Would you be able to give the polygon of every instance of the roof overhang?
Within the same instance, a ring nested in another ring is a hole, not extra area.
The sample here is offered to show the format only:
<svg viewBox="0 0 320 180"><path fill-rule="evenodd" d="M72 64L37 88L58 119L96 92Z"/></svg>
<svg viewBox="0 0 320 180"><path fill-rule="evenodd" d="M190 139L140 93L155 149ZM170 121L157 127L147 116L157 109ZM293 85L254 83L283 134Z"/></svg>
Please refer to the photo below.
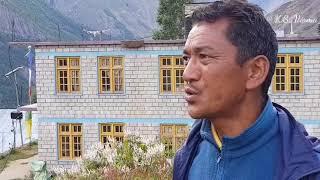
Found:
<svg viewBox="0 0 320 180"><path fill-rule="evenodd" d="M37 103L23 106L17 108L18 111L37 111L37 104L35 104Z"/></svg>

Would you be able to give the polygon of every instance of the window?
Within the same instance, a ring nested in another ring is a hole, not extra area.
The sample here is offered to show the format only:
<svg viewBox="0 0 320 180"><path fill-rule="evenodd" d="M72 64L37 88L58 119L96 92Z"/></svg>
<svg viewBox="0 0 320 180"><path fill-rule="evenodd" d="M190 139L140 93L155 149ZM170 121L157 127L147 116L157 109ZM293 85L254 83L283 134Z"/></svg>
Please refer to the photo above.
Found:
<svg viewBox="0 0 320 180"><path fill-rule="evenodd" d="M98 58L99 64L99 89L100 93L105 93L109 92L112 93L119 92L123 92L124 86L123 63L124 65L123 58L121 57L100 57Z"/></svg>
<svg viewBox="0 0 320 180"><path fill-rule="evenodd" d="M161 125L160 130L161 131L160 134L162 143L165 145L165 150L174 151L174 152L178 150L183 144L187 137L188 133L188 126L186 125Z"/></svg>
<svg viewBox="0 0 320 180"><path fill-rule="evenodd" d="M66 160L71 160L81 156L82 152L82 125L80 124L59 124L59 159Z"/></svg>
<svg viewBox="0 0 320 180"><path fill-rule="evenodd" d="M184 81L182 77L183 75L184 68L185 68L183 59L179 56L174 56L172 57L160 57L160 89L161 93L166 93L168 92L173 93L180 92L183 90L184 86Z"/></svg>
<svg viewBox="0 0 320 180"><path fill-rule="evenodd" d="M101 143L105 144L106 143L108 142L108 138L113 138L117 141L119 142L123 142L124 134L124 124L120 123L109 123L105 124L101 124L100 127L100 135L101 135L100 139Z"/></svg>
<svg viewBox="0 0 320 180"><path fill-rule="evenodd" d="M56 63L57 83L57 91L60 92L80 92L80 58L78 57L59 57L57 58L56 59Z"/></svg>
<svg viewBox="0 0 320 180"><path fill-rule="evenodd" d="M274 76L273 81L273 92L277 93L280 92L302 92L303 88L303 70L302 55L292 54L280 54L282 55L278 55L278 57Z"/></svg>

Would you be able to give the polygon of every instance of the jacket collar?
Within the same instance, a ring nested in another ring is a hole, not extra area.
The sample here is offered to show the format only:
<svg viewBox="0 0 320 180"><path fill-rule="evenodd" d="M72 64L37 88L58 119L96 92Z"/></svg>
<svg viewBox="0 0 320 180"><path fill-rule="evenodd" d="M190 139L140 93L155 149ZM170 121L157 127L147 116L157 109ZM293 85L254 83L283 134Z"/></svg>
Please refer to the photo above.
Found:
<svg viewBox="0 0 320 180"><path fill-rule="evenodd" d="M279 120L276 117L277 113L275 108L273 107L272 103L269 99L260 115L252 125L238 136L236 137L223 137L222 142L222 150L225 155L232 158L241 156L253 151L259 147L264 145L273 137L278 133L278 123L275 123ZM207 120L203 120L200 132L202 138L207 141L216 146L217 150L219 149L213 137L211 129L211 122Z"/></svg>
<svg viewBox="0 0 320 180"><path fill-rule="evenodd" d="M280 166L279 173L283 175L279 179L300 179L305 176L311 174L315 172L320 172L320 144L318 138L310 137L303 126L303 125L296 121L289 111L283 107L273 102L273 106L277 108L279 119L279 129L281 138L282 148L281 156L283 161L280 161Z"/></svg>
<svg viewBox="0 0 320 180"><path fill-rule="evenodd" d="M278 170L278 174L280 175L278 179L292 179L297 180L314 173L320 173L320 141L314 137L310 137L302 125L296 121L289 111L283 107L273 102L273 106L276 107L279 120L279 129L281 137L281 143L282 145L280 165ZM175 158L174 167L174 174L173 179L175 180L186 179L190 169L192 162L196 155L197 150L199 145L202 140L200 133L200 129L202 124L202 120L196 120L185 144L177 153Z"/></svg>

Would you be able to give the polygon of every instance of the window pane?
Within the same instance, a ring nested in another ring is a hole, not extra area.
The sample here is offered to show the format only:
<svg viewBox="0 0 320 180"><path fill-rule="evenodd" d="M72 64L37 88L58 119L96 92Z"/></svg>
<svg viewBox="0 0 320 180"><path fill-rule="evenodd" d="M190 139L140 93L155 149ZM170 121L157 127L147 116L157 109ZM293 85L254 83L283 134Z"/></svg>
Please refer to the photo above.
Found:
<svg viewBox="0 0 320 180"><path fill-rule="evenodd" d="M110 75L110 70L101 70L101 91L103 92L107 91L111 91Z"/></svg>
<svg viewBox="0 0 320 180"><path fill-rule="evenodd" d="M187 130L188 132L187 126L176 126L176 133L177 135L186 136L187 134Z"/></svg>
<svg viewBox="0 0 320 180"><path fill-rule="evenodd" d="M300 60L299 56L296 56L295 59L295 63L299 63L300 61Z"/></svg>
<svg viewBox="0 0 320 180"><path fill-rule="evenodd" d="M291 56L290 59L290 63L295 63L295 60L293 56Z"/></svg>
<svg viewBox="0 0 320 180"><path fill-rule="evenodd" d="M67 80L68 80L67 74L67 70L59 70L58 73L58 80L60 85L59 87L59 91L68 91L68 86L67 82L68 84Z"/></svg>
<svg viewBox="0 0 320 180"><path fill-rule="evenodd" d="M173 149L173 139L171 138L164 138L163 137L162 142L165 146L165 150L168 151L172 151Z"/></svg>
<svg viewBox="0 0 320 180"><path fill-rule="evenodd" d="M175 58L175 65L179 66L183 66L184 64L184 62L182 58Z"/></svg>
<svg viewBox="0 0 320 180"><path fill-rule="evenodd" d="M103 136L102 139L102 143L104 143L104 144L109 142L107 136Z"/></svg>
<svg viewBox="0 0 320 180"><path fill-rule="evenodd" d="M99 66L103 68L108 68L110 65L110 58L100 58L99 61L100 61Z"/></svg>
<svg viewBox="0 0 320 180"><path fill-rule="evenodd" d="M58 68L68 67L67 66L67 59L65 58L59 58L58 61Z"/></svg>
<svg viewBox="0 0 320 180"><path fill-rule="evenodd" d="M71 73L71 91L80 91L80 77L79 72L80 74L79 70L72 70Z"/></svg>
<svg viewBox="0 0 320 180"><path fill-rule="evenodd" d="M111 125L108 125L107 128L107 132L111 132L112 130Z"/></svg>
<svg viewBox="0 0 320 180"><path fill-rule="evenodd" d="M115 126L115 132L120 132L120 130L119 126Z"/></svg>
<svg viewBox="0 0 320 180"><path fill-rule="evenodd" d="M123 82L122 71L121 69L116 69L118 70L114 70L114 79L115 87L115 91L123 91L123 84L122 86Z"/></svg>
<svg viewBox="0 0 320 180"><path fill-rule="evenodd" d="M79 136L74 136L73 139L73 147L74 151L73 151L74 153L74 157L80 157L81 155L81 137Z"/></svg>
<svg viewBox="0 0 320 180"><path fill-rule="evenodd" d="M167 69L163 69L165 70L162 70L163 74L163 80L162 78L163 82L162 82L163 84L163 91L171 91L171 70Z"/></svg>
<svg viewBox="0 0 320 180"><path fill-rule="evenodd" d="M79 67L80 65L80 63L79 58L70 58L70 66L73 67Z"/></svg>
<svg viewBox="0 0 320 180"><path fill-rule="evenodd" d="M122 66L122 58L114 58L114 66Z"/></svg>
<svg viewBox="0 0 320 180"><path fill-rule="evenodd" d="M184 87L183 72L185 70L181 69L177 69L176 72L176 91L182 91Z"/></svg>
<svg viewBox="0 0 320 180"><path fill-rule="evenodd" d="M61 139L61 156L64 157L70 157L70 144L69 146L70 141L69 136L62 136Z"/></svg>
<svg viewBox="0 0 320 180"><path fill-rule="evenodd" d="M184 143L186 139L187 138L183 138L179 137L180 138L176 138L176 145L175 149L177 150L181 148Z"/></svg>
<svg viewBox="0 0 320 180"><path fill-rule="evenodd" d="M295 89L295 85L293 84L290 85L290 90L295 90L294 87Z"/></svg>

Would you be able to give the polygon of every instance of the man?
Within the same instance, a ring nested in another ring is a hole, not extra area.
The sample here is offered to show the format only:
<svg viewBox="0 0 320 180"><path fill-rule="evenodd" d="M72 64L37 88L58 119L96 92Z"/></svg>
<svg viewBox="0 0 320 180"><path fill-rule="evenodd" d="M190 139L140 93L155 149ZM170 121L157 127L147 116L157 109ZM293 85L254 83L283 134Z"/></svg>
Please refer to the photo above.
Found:
<svg viewBox="0 0 320 180"><path fill-rule="evenodd" d="M184 52L184 58L186 62L186 67L183 77L187 84L185 88L185 98L188 104L188 112L192 118L197 119L184 146L177 152L174 164L174 179L190 179L261 180L286 179L290 180L307 179L320 179L320 145L317 139L309 137L305 130L286 109L277 104L273 104L267 94L275 68L278 48L276 35L272 28L263 15L263 11L255 5L234 1L217 1L205 7L195 10L191 18L193 25L186 42Z"/></svg>

